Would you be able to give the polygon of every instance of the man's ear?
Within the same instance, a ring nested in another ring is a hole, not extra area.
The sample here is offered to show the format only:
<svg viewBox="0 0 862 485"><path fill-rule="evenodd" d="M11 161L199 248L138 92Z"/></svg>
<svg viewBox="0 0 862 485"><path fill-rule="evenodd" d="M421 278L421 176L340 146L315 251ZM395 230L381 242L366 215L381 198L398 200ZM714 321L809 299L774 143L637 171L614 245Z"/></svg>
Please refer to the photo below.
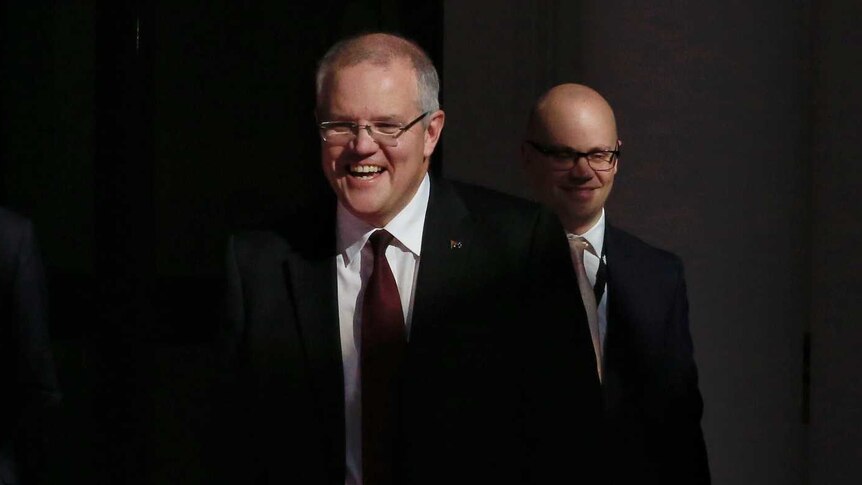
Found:
<svg viewBox="0 0 862 485"><path fill-rule="evenodd" d="M433 153L436 146L440 138L445 122L445 113L441 110L437 110L429 115L429 120L425 132L425 138L423 156L428 159Z"/></svg>
<svg viewBox="0 0 862 485"><path fill-rule="evenodd" d="M613 170L613 174L616 175L621 161L621 155L622 141L618 139L617 142L617 150L620 150L620 155L617 156L617 159L615 164L614 165Z"/></svg>

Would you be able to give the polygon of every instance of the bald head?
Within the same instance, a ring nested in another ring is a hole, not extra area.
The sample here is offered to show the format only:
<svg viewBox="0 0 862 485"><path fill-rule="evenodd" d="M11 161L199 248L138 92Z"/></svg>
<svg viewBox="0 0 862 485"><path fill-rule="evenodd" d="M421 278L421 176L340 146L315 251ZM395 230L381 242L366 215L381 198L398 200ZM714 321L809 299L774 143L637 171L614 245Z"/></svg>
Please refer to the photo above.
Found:
<svg viewBox="0 0 862 485"><path fill-rule="evenodd" d="M612 108L600 94L588 86L571 83L567 83L553 87L539 98L532 109L528 122L527 135L529 139L546 135L551 131L553 127L561 124L570 125L578 129L607 132L615 142L617 138L616 123Z"/></svg>
<svg viewBox="0 0 862 485"><path fill-rule="evenodd" d="M526 170L538 198L556 212L567 231L576 234L582 234L588 230L599 220L606 200L610 193L618 166L618 158L615 151L618 147L617 127L613 111L607 101L596 91L583 85L569 83L556 86L540 97L531 112L528 122L526 143L522 146L522 156ZM604 154L612 164L587 161L594 155L598 161Z"/></svg>

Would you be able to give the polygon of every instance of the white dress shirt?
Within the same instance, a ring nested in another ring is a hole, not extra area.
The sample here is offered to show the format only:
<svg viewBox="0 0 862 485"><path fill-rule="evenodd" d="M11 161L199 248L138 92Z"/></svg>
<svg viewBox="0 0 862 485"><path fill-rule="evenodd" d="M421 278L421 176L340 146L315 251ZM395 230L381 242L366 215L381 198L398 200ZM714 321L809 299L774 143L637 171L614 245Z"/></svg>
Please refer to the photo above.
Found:
<svg viewBox="0 0 862 485"><path fill-rule="evenodd" d="M595 286L596 279L599 266L599 258L602 254L604 241L605 229L605 212L603 208L598 221L589 229L585 233L576 235L584 238L589 242L595 253L591 251L584 251L584 267L591 285ZM605 346L605 339L607 327L607 307L608 297L607 284L606 282L601 299L597 304L599 335L601 348L604 350ZM606 258L604 263L607 264Z"/></svg>
<svg viewBox="0 0 862 485"><path fill-rule="evenodd" d="M360 335L362 308L365 288L373 268L373 251L366 243L372 233L378 229L355 217L339 203L337 209L337 254L336 258L338 307L341 347L344 376L346 458L346 485L362 485L361 393L360 358ZM430 191L430 179L427 173L412 200L384 228L395 237L385 253L394 276L401 300L406 332L409 340L416 277L420 261L421 244Z"/></svg>

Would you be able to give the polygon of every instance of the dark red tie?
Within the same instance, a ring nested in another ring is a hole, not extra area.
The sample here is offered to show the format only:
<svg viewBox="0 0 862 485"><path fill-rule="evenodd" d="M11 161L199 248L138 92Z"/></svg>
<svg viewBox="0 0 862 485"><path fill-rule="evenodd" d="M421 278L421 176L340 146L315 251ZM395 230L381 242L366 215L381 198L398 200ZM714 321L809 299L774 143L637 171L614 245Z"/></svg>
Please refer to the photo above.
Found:
<svg viewBox="0 0 862 485"><path fill-rule="evenodd" d="M398 418L397 407L397 391L399 371L406 341L403 312L396 282L385 255L386 249L394 237L385 230L376 230L369 239L374 255L373 269L365 290L362 315L361 335L362 455L362 473L364 485L394 484L393 471Z"/></svg>

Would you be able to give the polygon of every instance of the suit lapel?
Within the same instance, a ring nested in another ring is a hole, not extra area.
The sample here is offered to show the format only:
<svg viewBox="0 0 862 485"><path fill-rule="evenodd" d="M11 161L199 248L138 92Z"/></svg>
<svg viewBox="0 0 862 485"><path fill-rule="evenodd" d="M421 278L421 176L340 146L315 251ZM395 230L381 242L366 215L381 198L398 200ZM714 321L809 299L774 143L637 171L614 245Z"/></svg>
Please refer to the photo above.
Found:
<svg viewBox="0 0 862 485"><path fill-rule="evenodd" d="M607 290L606 339L604 349L604 369L605 375L602 387L606 408L612 408L614 404L620 401L620 395L622 391L620 387L618 357L622 355L619 351L618 343L620 327L622 323L620 316L621 307L620 296L622 292L619 284L626 281L621 272L628 266L627 253L624 247L620 247L615 228L606 223L604 246L607 262Z"/></svg>
<svg viewBox="0 0 862 485"><path fill-rule="evenodd" d="M332 465L343 469L344 443L344 391L337 303L337 289L335 263L335 208L327 205L309 225L301 240L297 240L293 246L297 250L290 253L285 264L285 275L295 304L298 329L312 387L324 434L333 438L328 444L328 459Z"/></svg>
<svg viewBox="0 0 862 485"><path fill-rule="evenodd" d="M442 179L433 178L430 197L424 225L420 264L415 295L411 332L411 341L424 332L427 326L433 324L432 315L439 311L440 302L451 301L446 295L460 286L456 283L462 279L469 257L474 229L466 207L451 185Z"/></svg>
<svg viewBox="0 0 862 485"><path fill-rule="evenodd" d="M617 230L612 226L606 223L605 240L604 242L607 264L608 306L608 310L609 328L611 323L610 318L619 308L619 299L614 297L620 295L621 291L621 284L625 284L632 263L627 248L622 244L622 240L617 237Z"/></svg>
<svg viewBox="0 0 862 485"><path fill-rule="evenodd" d="M605 238L608 276L607 339L605 345L605 357L606 379L602 389L610 413L615 413L619 403L625 402L624 393L628 392L624 381L629 369L632 365L630 361L633 356L626 342L631 336L631 331L627 327L632 324L629 312L633 302L627 301L632 294L631 285L639 281L641 271L646 271L634 255L626 241L613 226L607 225Z"/></svg>
<svg viewBox="0 0 862 485"><path fill-rule="evenodd" d="M624 296L632 294L629 288L640 279L639 275L643 270L642 265L632 253L630 247L613 226L607 225L605 239L607 259L608 289L608 338L610 339L611 333L626 322L618 320L625 318L625 310L630 302L624 301Z"/></svg>

